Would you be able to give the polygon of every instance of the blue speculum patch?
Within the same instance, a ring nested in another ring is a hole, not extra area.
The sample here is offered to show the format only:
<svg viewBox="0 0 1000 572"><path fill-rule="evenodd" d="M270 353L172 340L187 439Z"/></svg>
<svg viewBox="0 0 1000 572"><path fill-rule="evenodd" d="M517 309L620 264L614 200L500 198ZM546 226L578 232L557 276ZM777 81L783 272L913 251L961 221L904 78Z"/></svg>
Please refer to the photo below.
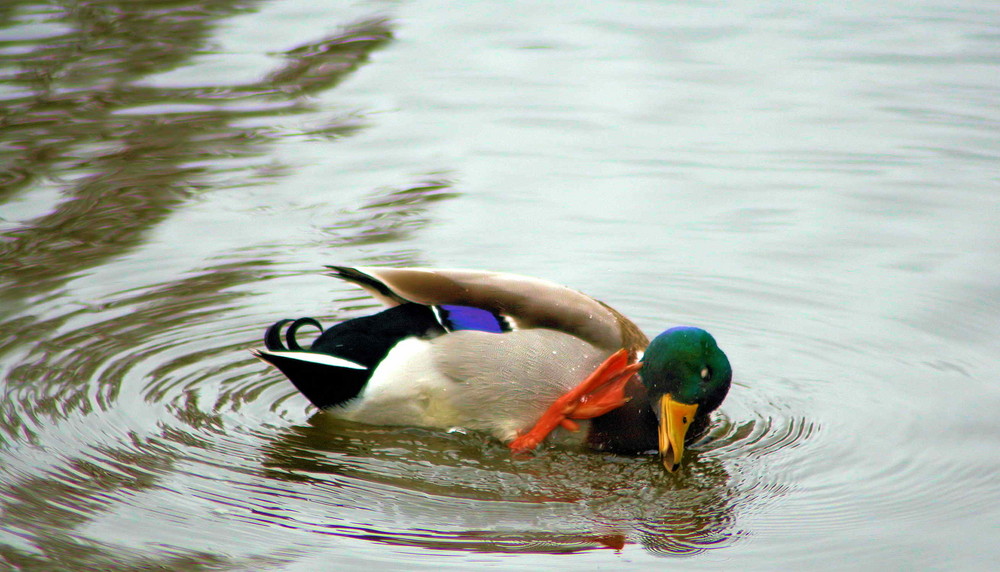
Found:
<svg viewBox="0 0 1000 572"><path fill-rule="evenodd" d="M510 329L500 316L486 310L472 307L449 305L440 306L442 320L446 328L453 330L474 330L495 333L501 333Z"/></svg>

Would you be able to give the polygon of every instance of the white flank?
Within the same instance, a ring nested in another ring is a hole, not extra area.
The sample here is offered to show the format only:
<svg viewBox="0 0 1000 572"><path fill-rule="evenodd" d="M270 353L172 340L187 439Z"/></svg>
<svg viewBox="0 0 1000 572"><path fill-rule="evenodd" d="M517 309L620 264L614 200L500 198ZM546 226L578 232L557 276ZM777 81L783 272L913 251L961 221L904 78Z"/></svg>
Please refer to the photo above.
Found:
<svg viewBox="0 0 1000 572"><path fill-rule="evenodd" d="M403 340L393 347L375 370L359 396L347 404L337 413L340 417L372 424L391 425L409 425L439 427L449 427L463 424L464 417L456 413L452 399L456 383L436 371L430 350L431 341L415 338Z"/></svg>
<svg viewBox="0 0 1000 572"><path fill-rule="evenodd" d="M277 351L258 350L260 354L283 357L300 361L351 369L362 370L368 369L367 367L345 359L325 354L305 352Z"/></svg>

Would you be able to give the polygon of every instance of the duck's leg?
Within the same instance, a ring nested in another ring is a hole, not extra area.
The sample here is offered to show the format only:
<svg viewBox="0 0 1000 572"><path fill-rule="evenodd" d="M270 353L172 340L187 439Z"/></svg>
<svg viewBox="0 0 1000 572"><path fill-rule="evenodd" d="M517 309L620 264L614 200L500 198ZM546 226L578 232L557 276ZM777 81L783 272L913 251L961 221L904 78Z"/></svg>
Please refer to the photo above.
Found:
<svg viewBox="0 0 1000 572"><path fill-rule="evenodd" d="M623 405L627 400L624 396L624 389L626 384L642 365L638 363L628 364L628 352L623 348L610 356L587 377L583 382L560 397L551 405L531 429L511 442L509 446L515 452L525 451L533 449L560 425L572 431L578 430L578 425L571 419L587 419L599 416Z"/></svg>

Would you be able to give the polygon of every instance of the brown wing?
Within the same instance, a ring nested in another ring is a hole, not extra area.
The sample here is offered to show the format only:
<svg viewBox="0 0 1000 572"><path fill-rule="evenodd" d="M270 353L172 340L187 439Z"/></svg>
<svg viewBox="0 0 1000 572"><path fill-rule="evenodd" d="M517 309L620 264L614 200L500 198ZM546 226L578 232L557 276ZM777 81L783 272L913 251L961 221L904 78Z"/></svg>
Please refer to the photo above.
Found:
<svg viewBox="0 0 1000 572"><path fill-rule="evenodd" d="M545 328L565 332L603 349L613 351L623 347L632 351L643 350L649 341L635 324L610 307L584 294L549 281L515 274L469 270L446 269L361 267L356 268L331 266L332 275L359 285L385 304L394 305L407 301L429 305L453 304L480 308L508 316L518 329Z"/></svg>

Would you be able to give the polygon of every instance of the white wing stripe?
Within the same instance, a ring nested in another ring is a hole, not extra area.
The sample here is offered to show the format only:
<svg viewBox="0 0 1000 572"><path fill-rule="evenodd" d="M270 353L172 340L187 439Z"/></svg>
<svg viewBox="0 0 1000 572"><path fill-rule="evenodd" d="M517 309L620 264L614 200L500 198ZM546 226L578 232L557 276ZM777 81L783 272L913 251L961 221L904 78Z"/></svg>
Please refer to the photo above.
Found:
<svg viewBox="0 0 1000 572"><path fill-rule="evenodd" d="M325 354L308 352L274 351L260 350L261 354L288 358L300 361L351 369L366 370L369 368L348 360Z"/></svg>

